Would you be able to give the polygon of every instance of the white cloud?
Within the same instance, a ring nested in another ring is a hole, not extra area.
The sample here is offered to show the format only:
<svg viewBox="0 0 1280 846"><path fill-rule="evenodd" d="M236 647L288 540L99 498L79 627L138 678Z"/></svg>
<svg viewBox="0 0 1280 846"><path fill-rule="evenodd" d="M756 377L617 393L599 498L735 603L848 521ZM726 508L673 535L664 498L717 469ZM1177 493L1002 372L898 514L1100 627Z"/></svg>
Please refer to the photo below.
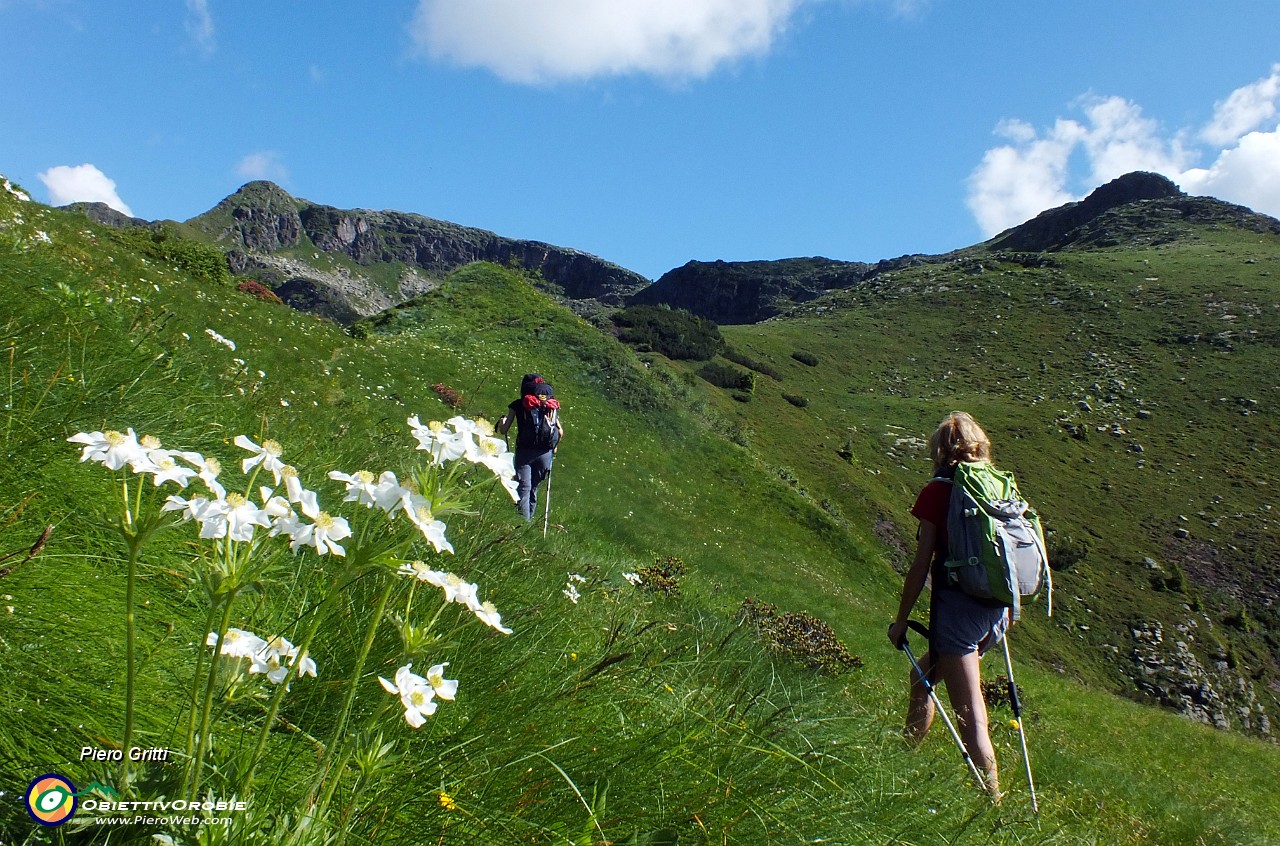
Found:
<svg viewBox="0 0 1280 846"><path fill-rule="evenodd" d="M251 180L268 180L280 183L286 182L289 177L288 172L281 161L279 153L275 151L258 151L245 156L236 164L236 172L238 176Z"/></svg>
<svg viewBox="0 0 1280 846"><path fill-rule="evenodd" d="M1190 193L1215 196L1272 216L1280 217L1280 125L1272 132L1252 132L1246 135L1233 147L1222 151L1210 168L1189 170L1181 175L1181 186Z"/></svg>
<svg viewBox="0 0 1280 846"><path fill-rule="evenodd" d="M1223 101L1216 103L1212 121L1204 129L1201 134L1204 140L1213 145L1228 145L1277 116L1277 102L1280 98L1280 62L1273 66L1269 76L1236 90Z"/></svg>
<svg viewBox="0 0 1280 846"><path fill-rule="evenodd" d="M133 216L132 210L118 195L115 183L94 165L88 163L76 166L55 166L37 175L49 192L52 205L58 206L78 202L100 202L128 216Z"/></svg>
<svg viewBox="0 0 1280 846"><path fill-rule="evenodd" d="M215 37L215 28L208 4L208 0L186 0L187 15L186 28L188 33L199 48L207 55L212 55L216 48Z"/></svg>
<svg viewBox="0 0 1280 846"><path fill-rule="evenodd" d="M506 80L521 83L544 83L637 73L680 79L704 77L726 62L765 52L804 0L539 0L420 0L409 31L416 45L431 57L469 67L484 67Z"/></svg>
<svg viewBox="0 0 1280 846"><path fill-rule="evenodd" d="M986 237L1023 222L1044 210L1079 199L1094 188L1128 172L1143 170L1164 174L1189 193L1213 196L1280 217L1280 125L1273 131L1252 131L1275 118L1280 94L1280 64L1275 65L1269 77L1243 87L1216 104L1211 122L1198 131L1186 127L1169 133L1143 113L1139 105L1119 97L1083 97L1076 105L1084 114L1084 120L1058 118L1052 128L1040 131L1020 120L1004 120L995 131L1009 142L989 149L969 178L967 204ZM1206 153L1215 159L1209 168L1192 167ZM1218 149L1199 148L1194 140L1209 141Z"/></svg>

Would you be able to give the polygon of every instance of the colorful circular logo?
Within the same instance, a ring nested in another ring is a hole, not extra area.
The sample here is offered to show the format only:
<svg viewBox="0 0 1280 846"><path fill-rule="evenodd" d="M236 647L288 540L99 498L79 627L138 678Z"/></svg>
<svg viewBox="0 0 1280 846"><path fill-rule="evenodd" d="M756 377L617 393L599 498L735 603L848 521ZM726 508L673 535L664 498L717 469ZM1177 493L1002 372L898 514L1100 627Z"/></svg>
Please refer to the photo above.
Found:
<svg viewBox="0 0 1280 846"><path fill-rule="evenodd" d="M58 826L67 821L74 813L78 804L74 785L64 777L51 773L39 777L31 782L26 794L26 806L31 817L40 824L46 826Z"/></svg>

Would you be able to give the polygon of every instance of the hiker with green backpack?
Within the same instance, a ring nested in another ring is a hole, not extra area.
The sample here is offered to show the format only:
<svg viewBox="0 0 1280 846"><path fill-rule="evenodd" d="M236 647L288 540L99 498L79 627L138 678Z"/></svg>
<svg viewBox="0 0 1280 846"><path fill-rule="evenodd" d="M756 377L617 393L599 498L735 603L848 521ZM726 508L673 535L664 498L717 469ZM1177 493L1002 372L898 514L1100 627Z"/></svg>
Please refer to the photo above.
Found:
<svg viewBox="0 0 1280 846"><path fill-rule="evenodd" d="M1021 497L1012 476L991 466L991 444L982 427L966 412L952 412L936 429L929 441L934 476L919 494L911 513L920 521L915 556L906 575L898 613L887 634L895 647L906 651L912 663L910 695L904 735L913 746L922 742L941 707L933 687L939 680L946 688L959 725L958 733L942 713L973 773L995 801L1000 797L996 759L988 728L988 715L981 684L980 659L985 652L1002 641L1012 620L1020 616L1022 598L1034 596L1050 578L1039 519ZM928 630L908 618L927 582L931 582ZM906 641L909 627L928 634L929 647L917 664ZM1012 700L1016 702L1016 689L1010 684Z"/></svg>

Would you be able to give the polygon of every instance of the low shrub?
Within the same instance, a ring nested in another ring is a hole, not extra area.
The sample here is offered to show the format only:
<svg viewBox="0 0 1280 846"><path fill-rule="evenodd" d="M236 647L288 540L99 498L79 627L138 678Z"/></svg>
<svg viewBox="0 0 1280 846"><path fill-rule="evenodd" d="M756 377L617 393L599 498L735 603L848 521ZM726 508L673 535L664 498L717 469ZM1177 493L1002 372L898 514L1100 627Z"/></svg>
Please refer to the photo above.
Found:
<svg viewBox="0 0 1280 846"><path fill-rule="evenodd" d="M792 358L810 367L816 367L819 363L819 359L812 353L804 351L796 351L791 354Z"/></svg>
<svg viewBox="0 0 1280 846"><path fill-rule="evenodd" d="M443 383L437 383L432 386L433 390L443 403L454 409L458 409L463 405L463 400L461 394L453 388Z"/></svg>
<svg viewBox="0 0 1280 846"><path fill-rule="evenodd" d="M744 600L740 610L740 619L754 628L763 643L770 649L808 668L834 676L862 666L862 657L851 654L827 623L807 613L791 613L779 614L776 606L748 598Z"/></svg>
<svg viewBox="0 0 1280 846"><path fill-rule="evenodd" d="M241 282L237 287L239 291L255 298L261 301L276 304L283 304L281 298L271 290L256 280L247 279Z"/></svg>
<svg viewBox="0 0 1280 846"><path fill-rule="evenodd" d="M797 408L805 408L808 406L809 402L807 398L801 395L796 395L783 392L782 398Z"/></svg>
<svg viewBox="0 0 1280 846"><path fill-rule="evenodd" d="M782 381L783 377L781 373L770 365L752 358L742 353L730 346L726 346L722 354L727 359L748 369L765 375L777 381Z"/></svg>
<svg viewBox="0 0 1280 846"><path fill-rule="evenodd" d="M709 360L723 349L724 341L716 324L684 310L652 306L638 305L624 309L613 316L613 321L619 328L619 339L643 351L656 351L672 359L689 360Z"/></svg>
<svg viewBox="0 0 1280 846"><path fill-rule="evenodd" d="M686 566L682 559L673 556L669 556L664 559L656 559L653 565L639 568L635 573L639 577L638 586L651 592L671 597L676 597L680 596L679 579L686 571Z"/></svg>
<svg viewBox="0 0 1280 846"><path fill-rule="evenodd" d="M743 371L731 365L717 362L709 362L698 369L698 375L711 384L722 388L750 393L754 391L755 385L755 375L748 371Z"/></svg>

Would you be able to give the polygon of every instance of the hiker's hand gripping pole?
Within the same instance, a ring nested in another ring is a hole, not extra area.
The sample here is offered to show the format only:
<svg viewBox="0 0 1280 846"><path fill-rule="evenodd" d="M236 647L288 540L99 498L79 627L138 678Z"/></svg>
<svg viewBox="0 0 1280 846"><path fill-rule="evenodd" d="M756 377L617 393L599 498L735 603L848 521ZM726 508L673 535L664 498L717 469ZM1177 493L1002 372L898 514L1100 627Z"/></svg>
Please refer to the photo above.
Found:
<svg viewBox="0 0 1280 846"><path fill-rule="evenodd" d="M897 645L900 650L905 652L919 681L924 687L935 708L935 712L941 717L962 755L964 760L979 786L984 792L989 790L987 783L978 769L953 723L945 711L933 685L913 654L908 641L908 633L904 632L901 640ZM929 635L928 629L918 621L910 620L907 625L909 630L914 630L927 639Z"/></svg>

